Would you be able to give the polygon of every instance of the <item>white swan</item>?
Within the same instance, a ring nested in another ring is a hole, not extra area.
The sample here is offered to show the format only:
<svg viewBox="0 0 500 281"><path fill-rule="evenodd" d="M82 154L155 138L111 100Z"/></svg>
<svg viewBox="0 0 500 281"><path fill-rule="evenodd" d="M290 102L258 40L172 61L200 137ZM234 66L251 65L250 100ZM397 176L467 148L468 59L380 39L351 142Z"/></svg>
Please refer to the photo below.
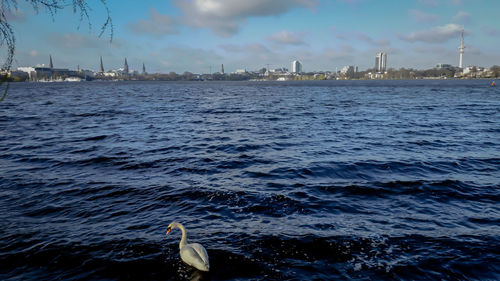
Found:
<svg viewBox="0 0 500 281"><path fill-rule="evenodd" d="M182 236L181 240L179 244L180 251L180 255L182 260L189 265L194 267L199 270L204 271L209 271L209 259L206 251L204 247L197 243L192 243L188 244L186 236L186 230L182 224L176 222L172 222L167 228L166 235L169 235L172 229L178 228L182 231Z"/></svg>

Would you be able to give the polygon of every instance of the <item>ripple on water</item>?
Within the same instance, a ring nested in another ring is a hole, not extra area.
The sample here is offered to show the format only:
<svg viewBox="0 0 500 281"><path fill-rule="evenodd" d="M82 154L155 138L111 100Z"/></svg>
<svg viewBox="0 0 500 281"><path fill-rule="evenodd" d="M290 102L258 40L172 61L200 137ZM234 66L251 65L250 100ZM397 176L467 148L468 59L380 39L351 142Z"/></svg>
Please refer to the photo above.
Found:
<svg viewBox="0 0 500 281"><path fill-rule="evenodd" d="M381 280L493 280L500 279L499 174L500 161L498 93L482 85L483 81L329 81L272 83L228 82L222 83L169 83L143 82L56 84L12 84L8 98L0 107L0 280L102 279L117 280L306 280ZM173 220L185 223L190 241L202 243L210 255L211 273L202 274L185 265L178 256L180 232L165 237L165 227Z"/></svg>

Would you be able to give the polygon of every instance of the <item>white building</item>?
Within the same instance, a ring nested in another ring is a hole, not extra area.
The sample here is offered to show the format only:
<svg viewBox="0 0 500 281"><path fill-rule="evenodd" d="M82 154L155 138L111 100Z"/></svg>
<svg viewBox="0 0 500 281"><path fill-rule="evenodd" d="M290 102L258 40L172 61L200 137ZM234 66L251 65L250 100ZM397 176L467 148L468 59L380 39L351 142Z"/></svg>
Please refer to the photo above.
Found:
<svg viewBox="0 0 500 281"><path fill-rule="evenodd" d="M387 68L387 54L382 52L376 54L375 63L375 68L377 73L385 73L385 72Z"/></svg>
<svg viewBox="0 0 500 281"><path fill-rule="evenodd" d="M238 74L246 74L247 72L247 70L245 69L238 69L233 73Z"/></svg>
<svg viewBox="0 0 500 281"><path fill-rule="evenodd" d="M35 73L35 68L33 67L18 67L17 70L18 71L24 72L28 74L28 79L31 80Z"/></svg>
<svg viewBox="0 0 500 281"><path fill-rule="evenodd" d="M272 69L271 68L270 73L280 74L284 74L288 72L288 69L284 68L275 68L277 69Z"/></svg>
<svg viewBox="0 0 500 281"><path fill-rule="evenodd" d="M22 71L27 73L34 72L35 70L35 68L33 67L18 67L17 69L18 71Z"/></svg>
<svg viewBox="0 0 500 281"><path fill-rule="evenodd" d="M477 73L481 73L485 71L485 68L483 67L472 66L468 66L468 67L463 68L463 74L465 75L473 72Z"/></svg>
<svg viewBox="0 0 500 281"><path fill-rule="evenodd" d="M352 75L353 73L357 73L358 71L358 67L356 66L344 66L341 70L340 72L345 75Z"/></svg>
<svg viewBox="0 0 500 281"><path fill-rule="evenodd" d="M291 64L292 73L301 73L302 71L302 65L299 61L295 60L297 61L293 61Z"/></svg>

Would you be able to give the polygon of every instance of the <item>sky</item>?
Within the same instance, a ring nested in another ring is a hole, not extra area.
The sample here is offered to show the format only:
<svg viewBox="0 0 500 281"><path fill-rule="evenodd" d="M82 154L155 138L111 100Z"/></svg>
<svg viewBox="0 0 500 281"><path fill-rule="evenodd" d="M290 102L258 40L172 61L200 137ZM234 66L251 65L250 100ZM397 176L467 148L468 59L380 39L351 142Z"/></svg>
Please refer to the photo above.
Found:
<svg viewBox="0 0 500 281"><path fill-rule="evenodd" d="M19 1L18 9L12 11L8 17L16 35L16 50L14 67L42 64L48 65L50 54L54 62L54 67L76 69L78 65L83 69L97 70L102 55L105 70L121 68L126 57L130 68L141 71L143 62L148 72L206 73L220 71L222 63L227 74L238 69L255 70L265 67L272 69L284 67L290 69L292 60L299 60L303 65L303 71L334 71L348 65L356 65L361 70L373 68L377 51L387 53L387 66L394 68L429 69L440 63L458 65L459 56L458 51L461 30L465 27L465 45L464 64L488 67L500 64L500 0L170 0L106 0L114 25L112 42L109 29L99 38L101 27L106 19L106 10L99 1L88 0L91 9L89 21L80 22L80 14L74 14L71 7L58 11L53 17L42 8L37 12L25 1Z"/></svg>

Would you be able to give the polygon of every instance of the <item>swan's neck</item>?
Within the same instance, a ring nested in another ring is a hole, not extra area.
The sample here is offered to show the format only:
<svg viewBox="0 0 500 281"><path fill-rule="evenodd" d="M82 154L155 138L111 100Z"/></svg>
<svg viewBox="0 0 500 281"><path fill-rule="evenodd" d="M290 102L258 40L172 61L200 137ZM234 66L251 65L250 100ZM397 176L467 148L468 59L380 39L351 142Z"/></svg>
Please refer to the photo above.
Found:
<svg viewBox="0 0 500 281"><path fill-rule="evenodd" d="M182 236L181 240L179 244L179 248L181 248L187 244L186 230L183 225L178 223L177 226L181 231L182 232Z"/></svg>

